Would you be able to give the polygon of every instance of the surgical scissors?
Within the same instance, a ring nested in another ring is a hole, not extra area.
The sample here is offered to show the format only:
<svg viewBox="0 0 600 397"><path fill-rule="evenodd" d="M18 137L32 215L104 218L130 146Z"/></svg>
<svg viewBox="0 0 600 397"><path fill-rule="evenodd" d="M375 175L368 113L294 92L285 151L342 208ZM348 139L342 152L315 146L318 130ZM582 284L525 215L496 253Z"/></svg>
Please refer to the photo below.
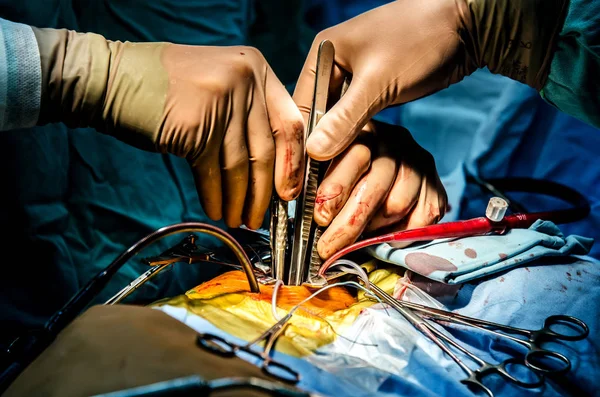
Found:
<svg viewBox="0 0 600 397"><path fill-rule="evenodd" d="M402 315L416 328L426 336L448 355L467 374L467 378L460 381L473 389L479 389L484 392L490 397L494 396L491 390L483 384L483 378L490 374L496 373L512 383L524 388L535 388L541 386L544 380L542 376L516 358L509 358L500 363L495 365L487 362L470 352L465 348L433 326L420 316L404 302L398 301L374 284L370 284L370 290L383 301L388 304ZM507 369L508 365L515 366L522 366L535 380L531 381L521 380L509 373ZM479 368L473 370L464 363L445 343L450 345L470 358L478 364Z"/></svg>
<svg viewBox="0 0 600 397"><path fill-rule="evenodd" d="M408 302L399 302L405 307L421 313L426 317L440 321L454 323L472 327L515 342L529 349L525 356L525 365L533 370L543 374L552 375L562 374L570 370L571 366L570 360L562 354L542 347L542 343L552 341L576 341L585 339L589 333L589 327L581 320L569 315L551 315L545 319L543 327L537 330L528 330L495 323L417 304ZM563 333L552 329L560 325L567 326L574 331L568 333ZM527 339L522 339L511 335L519 335Z"/></svg>
<svg viewBox="0 0 600 397"><path fill-rule="evenodd" d="M242 351L262 360L261 368L263 372L281 381L288 383L295 384L300 381L300 374L288 366L271 358L270 353L279 337L284 331L294 312L290 312L262 334L245 345L238 345L223 338L217 335L208 333L202 333L198 334L196 342L198 346L212 353L225 357L234 357L238 352ZM265 341L264 352L258 352L252 349L252 346Z"/></svg>

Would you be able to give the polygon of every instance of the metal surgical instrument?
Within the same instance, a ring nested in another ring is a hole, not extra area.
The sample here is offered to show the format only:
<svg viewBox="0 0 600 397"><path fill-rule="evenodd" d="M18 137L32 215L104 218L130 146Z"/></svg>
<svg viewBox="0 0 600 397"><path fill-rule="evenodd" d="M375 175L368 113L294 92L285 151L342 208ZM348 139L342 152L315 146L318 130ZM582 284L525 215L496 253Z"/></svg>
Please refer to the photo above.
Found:
<svg viewBox="0 0 600 397"><path fill-rule="evenodd" d="M232 258L229 250L222 249L212 250L206 250L196 244L198 238L195 234L190 234L177 244L155 257L145 258L141 260L151 267L104 303L107 305L113 305L121 302L149 280L175 263L182 262L190 264L201 262L207 262L230 267L240 270L244 270L242 265L234 263L236 258ZM246 240L253 239L257 242L240 245L252 264L252 271L258 283L265 285L273 284L276 280L270 277L270 255L268 243L264 240L268 238L258 231L239 229L236 234L245 233Z"/></svg>
<svg viewBox="0 0 600 397"><path fill-rule="evenodd" d="M288 219L287 203L276 197L271 207L271 244L273 251L273 277L283 280L288 285L300 285L306 282L322 286L326 284L325 278L317 276L321 261L316 249L316 243L320 235L320 229L313 219L314 207L318 185L326 170L327 163L320 162L305 156L306 165L302 190L295 202L296 206L293 222ZM333 68L335 50L332 43L325 39L319 47L315 72L314 97L304 140L308 138L321 118L326 112L330 81Z"/></svg>
<svg viewBox="0 0 600 397"><path fill-rule="evenodd" d="M262 360L261 368L264 373L284 382L295 384L300 381L300 374L288 366L272 359L270 354L278 338L284 331L293 314L290 312L262 334L245 345L237 345L217 335L208 333L200 333L197 337L197 345L206 350L224 357L234 357L239 352L244 352ZM266 342L263 352L257 352L251 347L262 342Z"/></svg>
<svg viewBox="0 0 600 397"><path fill-rule="evenodd" d="M142 250L160 239L177 233L192 232L200 232L215 237L225 244L231 250L241 266L248 279L250 291L255 293L260 292L258 281L254 272L252 264L247 254L238 242L230 234L215 226L199 222L184 222L170 225L157 230L139 240L98 273L81 289L58 311L49 319L43 328L26 333L14 340L7 350L6 365L0 373L0 393L4 392L19 374L45 349L51 344L55 337L85 309L108 283L115 274L132 258Z"/></svg>
<svg viewBox="0 0 600 397"><path fill-rule="evenodd" d="M320 395L303 391L293 386L285 385L279 382L274 382L263 379L252 377L236 377L220 378L209 380L205 380L197 375L189 376L126 389L102 394L95 395L92 397L163 397L184 396L205 397L212 396L216 393L234 390L241 394L243 389L244 391L257 390L270 396L291 397L320 397Z"/></svg>
<svg viewBox="0 0 600 397"><path fill-rule="evenodd" d="M508 339L522 345L528 349L525 358L525 365L537 372L544 374L562 374L570 370L571 366L570 359L555 351L545 349L540 345L545 342L562 340L563 341L576 341L585 339L589 333L589 327L581 320L569 315L553 315L546 318L543 327L537 330L528 330L495 323L417 304L408 302L401 302L400 305L420 313L425 317L448 323L460 324L488 332L496 336ZM560 325L567 326L573 333L564 333L553 330L552 328ZM511 335L519 335L527 339L522 339Z"/></svg>
<svg viewBox="0 0 600 397"><path fill-rule="evenodd" d="M404 302L398 301L376 285L372 283L370 287L371 292L397 311L416 328L426 336L459 365L462 370L467 374L467 378L460 381L473 389L478 389L486 393L488 396L493 397L493 392L481 382L485 376L495 373L512 383L524 388L535 388L541 386L544 380L543 377L521 361L515 358L510 358L496 365L487 362L476 356L465 348L433 326L423 318L417 314ZM535 380L529 382L521 380L510 374L507 370L508 365L515 366L522 366ZM456 355L447 345L450 345L470 358L479 365L478 369L473 370L462 361Z"/></svg>

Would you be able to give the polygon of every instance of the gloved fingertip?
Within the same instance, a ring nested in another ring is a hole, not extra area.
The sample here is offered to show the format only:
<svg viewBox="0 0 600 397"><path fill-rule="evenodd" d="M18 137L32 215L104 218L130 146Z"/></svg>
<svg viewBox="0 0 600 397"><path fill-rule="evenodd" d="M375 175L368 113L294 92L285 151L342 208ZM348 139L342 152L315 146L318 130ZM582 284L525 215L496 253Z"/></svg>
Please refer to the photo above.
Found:
<svg viewBox="0 0 600 397"><path fill-rule="evenodd" d="M317 246L317 251L319 255L323 260L327 260L330 257L335 253L335 251L331 245L331 244L325 241L322 236L320 240L318 241Z"/></svg>
<svg viewBox="0 0 600 397"><path fill-rule="evenodd" d="M317 160L323 161L328 160L332 157L331 152L333 148L335 143L324 133L320 131L315 130L308 138L306 144L306 149L309 156Z"/></svg>
<svg viewBox="0 0 600 397"><path fill-rule="evenodd" d="M317 248L317 251L321 259L325 261L326 260L333 255L333 252L330 252L328 249L324 248L320 248L322 249Z"/></svg>
<svg viewBox="0 0 600 397"><path fill-rule="evenodd" d="M210 220L217 222L222 220L222 215L219 213L214 213L206 212L206 214Z"/></svg>
<svg viewBox="0 0 600 397"><path fill-rule="evenodd" d="M235 219L231 218L233 219L226 219L225 222L226 226L230 228L239 228L242 224L242 222L240 218Z"/></svg>
<svg viewBox="0 0 600 397"><path fill-rule="evenodd" d="M288 183L288 186L278 191L278 194L281 199L285 201L291 201L297 198L301 191L301 180L297 177L298 181L292 183ZM289 180L295 179L290 177Z"/></svg>
<svg viewBox="0 0 600 397"><path fill-rule="evenodd" d="M318 226L324 227L328 226L331 221L331 214L327 207L326 206L321 204L316 204L315 207L314 215L314 219Z"/></svg>
<svg viewBox="0 0 600 397"><path fill-rule="evenodd" d="M252 219L251 217L247 216L244 219L243 223L246 227L247 228L251 230L259 230L262 225L263 220L262 218L256 219Z"/></svg>

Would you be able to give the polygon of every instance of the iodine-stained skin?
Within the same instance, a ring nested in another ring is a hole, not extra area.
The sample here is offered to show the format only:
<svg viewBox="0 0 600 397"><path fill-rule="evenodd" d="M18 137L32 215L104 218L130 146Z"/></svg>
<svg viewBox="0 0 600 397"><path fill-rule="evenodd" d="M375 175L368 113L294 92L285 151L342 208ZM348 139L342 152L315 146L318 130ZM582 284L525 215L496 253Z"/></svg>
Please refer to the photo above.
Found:
<svg viewBox="0 0 600 397"><path fill-rule="evenodd" d="M377 122L372 122L367 125L363 131L362 139L355 142L344 152L333 160L329 169L318 190L315 202L315 222L321 226L328 226L319 241L317 248L322 258L326 259L344 247L355 242L364 231L380 234L385 232L426 226L438 222L446 211L447 197L437 173L433 157L417 144L406 129Z"/></svg>

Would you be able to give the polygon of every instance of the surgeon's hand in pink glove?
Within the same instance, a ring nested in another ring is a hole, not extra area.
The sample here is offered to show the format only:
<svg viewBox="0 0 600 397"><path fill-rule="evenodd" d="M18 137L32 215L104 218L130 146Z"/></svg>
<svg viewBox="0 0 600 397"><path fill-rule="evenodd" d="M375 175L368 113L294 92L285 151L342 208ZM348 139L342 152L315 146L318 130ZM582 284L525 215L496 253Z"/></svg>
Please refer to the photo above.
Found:
<svg viewBox="0 0 600 397"><path fill-rule="evenodd" d="M415 141L407 130L403 128L373 121L367 124L355 142L333 160L318 190L315 205L315 221L322 226L328 226L318 242L318 253L325 259L346 246L356 241L364 231L368 233L386 229L401 230L425 226L436 222L445 215L447 204L447 195L437 173L433 157Z"/></svg>
<svg viewBox="0 0 600 397"><path fill-rule="evenodd" d="M376 134L380 149L387 149L388 155L367 150L357 138L371 118L384 108L412 101L440 90L462 79L477 69L486 66L494 73L500 73L540 90L546 81L555 41L566 12L567 0L397 0L318 33L314 41L296 86L294 98L306 121L311 107L318 45L327 38L335 46L335 62L331 85L335 93L346 76L351 76L351 82L345 95L323 116L307 141L306 150L311 157L318 160L329 160L343 153L323 184L320 201L338 194L339 186L353 186L372 161L369 173L354 188L352 193L342 190L326 210L317 202L316 220L323 225L331 223L319 242L319 253L325 258L356 239L364 228L373 229L402 219L402 227L409 228L437 222L445 212L446 198L430 155L412 141L407 132L398 128L396 134ZM336 178L346 178L343 183L333 184ZM410 154L410 161L406 164L403 157ZM384 193L393 185L389 194Z"/></svg>
<svg viewBox="0 0 600 397"><path fill-rule="evenodd" d="M358 135L364 126L373 116L386 107L409 102L440 90L462 79L477 69L486 66L494 73L501 73L538 89L542 88L548 75L556 38L566 14L567 0L397 0L318 33L315 39L297 83L294 99L306 118L312 101L316 57L320 41L329 39L335 46L335 62L332 86L340 86L345 75L352 75L351 83L346 93L333 108L324 115L307 142L307 150L310 156L318 160L330 159L344 150Z"/></svg>
<svg viewBox="0 0 600 397"><path fill-rule="evenodd" d="M41 55L42 77L42 106L39 124L61 121L72 127L90 126L141 149L172 154L187 159L192 169L201 203L206 214L213 220L223 219L228 226L237 227L244 224L250 228L260 228L271 199L273 185L282 200L294 199L300 191L304 166L304 142L302 117L291 97L259 51L249 47L188 46L169 43L137 43L110 41L97 34L63 30L33 28Z"/></svg>

